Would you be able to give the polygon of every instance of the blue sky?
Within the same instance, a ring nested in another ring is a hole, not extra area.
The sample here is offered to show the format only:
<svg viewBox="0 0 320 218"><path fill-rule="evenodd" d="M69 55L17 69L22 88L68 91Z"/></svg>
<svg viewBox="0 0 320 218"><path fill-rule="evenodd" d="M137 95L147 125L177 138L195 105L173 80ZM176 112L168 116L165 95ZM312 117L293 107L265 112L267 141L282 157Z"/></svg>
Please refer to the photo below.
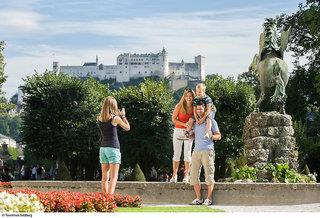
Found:
<svg viewBox="0 0 320 218"><path fill-rule="evenodd" d="M9 98L17 91L17 87L23 83L22 79L36 72L42 72L46 69L52 69L52 61L59 61L60 65L81 65L86 61L94 61L96 55L100 56L98 61L106 65L115 64L117 55L124 52L140 53L157 52L165 46L169 56L169 61L182 61L193 62L196 55L200 54L206 56L206 73L217 73L227 76L236 76L246 70L253 56L258 51L258 39L265 17L273 17L282 13L292 13L296 11L301 0L271 0L267 1L243 0L104 0L0 0L0 39L6 42L5 52L7 81L3 88ZM287 53L286 58L290 69L292 58Z"/></svg>

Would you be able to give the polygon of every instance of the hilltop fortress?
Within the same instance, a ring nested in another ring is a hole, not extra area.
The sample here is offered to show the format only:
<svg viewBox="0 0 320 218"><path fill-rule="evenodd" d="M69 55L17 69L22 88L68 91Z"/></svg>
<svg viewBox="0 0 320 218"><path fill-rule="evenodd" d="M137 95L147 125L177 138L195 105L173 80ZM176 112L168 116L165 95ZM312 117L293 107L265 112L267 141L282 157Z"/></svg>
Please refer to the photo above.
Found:
<svg viewBox="0 0 320 218"><path fill-rule="evenodd" d="M57 73L64 73L76 77L87 77L91 76L103 80L113 79L117 82L128 82L132 79L154 76L169 79L171 87L174 90L187 86L189 81L204 81L206 76L205 69L205 57L200 55L196 56L193 63L186 63L182 60L180 63L168 62L168 54L164 47L160 52L156 53L140 54L123 53L118 56L116 65L104 65L98 61L98 55L95 62L87 62L80 66L59 66L59 62L53 62L53 71Z"/></svg>

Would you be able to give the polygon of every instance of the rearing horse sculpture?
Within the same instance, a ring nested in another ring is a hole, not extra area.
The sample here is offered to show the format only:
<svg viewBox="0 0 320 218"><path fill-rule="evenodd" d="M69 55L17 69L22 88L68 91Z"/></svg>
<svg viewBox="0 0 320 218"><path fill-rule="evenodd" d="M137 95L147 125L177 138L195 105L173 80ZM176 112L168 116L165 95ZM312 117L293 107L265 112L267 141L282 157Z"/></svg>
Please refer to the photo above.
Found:
<svg viewBox="0 0 320 218"><path fill-rule="evenodd" d="M281 33L280 45L278 45L278 40L276 32L276 25L275 20L271 19L266 19L266 21L264 24L264 32L260 34L259 47L259 54L255 54L252 62L249 67L249 71L253 71L259 75L260 86L261 92L260 97L255 107L255 111L259 111L260 104L265 98L265 94L266 88L275 87L275 91L270 101L276 103L280 113L285 113L285 103L286 99L285 88L288 82L288 69L287 65L283 59L283 54L287 47L290 31L291 27L288 30Z"/></svg>

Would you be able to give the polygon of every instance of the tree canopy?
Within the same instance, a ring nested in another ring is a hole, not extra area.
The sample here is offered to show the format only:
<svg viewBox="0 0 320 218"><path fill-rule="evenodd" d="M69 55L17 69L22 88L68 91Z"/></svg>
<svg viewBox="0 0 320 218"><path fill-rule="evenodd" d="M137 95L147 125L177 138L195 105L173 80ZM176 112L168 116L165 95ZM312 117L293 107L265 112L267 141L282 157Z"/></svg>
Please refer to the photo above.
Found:
<svg viewBox="0 0 320 218"><path fill-rule="evenodd" d="M120 106L126 109L127 116L131 126L131 130L128 132L120 132L121 151L123 155L123 162L124 166L135 166L135 164L139 164L146 176L152 167L152 166L164 168L168 168L171 167L172 152L172 128L171 115L173 108L173 97L167 85L164 81L158 81L146 80L138 86L125 88L115 92L116 97Z"/></svg>
<svg viewBox="0 0 320 218"><path fill-rule="evenodd" d="M92 164L92 157L98 166L97 154L99 146L99 132L96 122L96 117L100 109L100 105L103 98L107 95L108 91L105 86L92 79L82 81L62 74L58 75L46 71L43 75L36 74L26 79L25 84L22 88L24 95L24 103L22 115L23 122L21 127L22 131L22 141L27 145L26 149L30 151L35 155L45 157L52 160L58 160L62 162L78 159L82 159L82 165L86 165ZM91 165L92 170L97 168Z"/></svg>

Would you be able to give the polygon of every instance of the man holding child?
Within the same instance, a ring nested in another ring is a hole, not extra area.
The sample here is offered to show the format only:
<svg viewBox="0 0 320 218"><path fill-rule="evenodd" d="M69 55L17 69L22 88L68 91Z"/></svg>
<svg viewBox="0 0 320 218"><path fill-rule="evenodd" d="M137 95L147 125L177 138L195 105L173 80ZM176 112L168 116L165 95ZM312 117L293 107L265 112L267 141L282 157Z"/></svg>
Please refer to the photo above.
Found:
<svg viewBox="0 0 320 218"><path fill-rule="evenodd" d="M192 204L197 205L203 204L208 206L212 204L212 194L214 186L214 173L215 169L214 164L215 156L214 147L214 143L213 141L221 139L221 135L216 121L213 119L208 118L210 117L205 118L206 115L205 110L207 105L205 101L199 100L195 106L196 108L196 115L198 119L208 119L211 123L211 128L212 134L211 138L207 138L207 123L205 122L199 123L194 121L193 129L194 127L195 141L195 146L192 154L191 165L190 185L193 185L196 197L192 202ZM201 189L200 178L201 167L204 167L205 175L205 182L207 186L207 196L205 200L202 200L200 191Z"/></svg>

